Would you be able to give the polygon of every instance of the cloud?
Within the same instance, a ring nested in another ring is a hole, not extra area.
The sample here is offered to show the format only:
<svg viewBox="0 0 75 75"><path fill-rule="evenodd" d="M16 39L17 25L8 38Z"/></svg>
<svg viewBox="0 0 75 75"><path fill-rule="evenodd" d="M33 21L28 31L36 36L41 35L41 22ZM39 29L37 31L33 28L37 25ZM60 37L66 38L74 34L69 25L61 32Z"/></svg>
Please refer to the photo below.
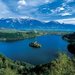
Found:
<svg viewBox="0 0 75 75"><path fill-rule="evenodd" d="M74 24L75 26L75 18L70 18L66 19L63 19L55 20L61 23L70 24Z"/></svg>
<svg viewBox="0 0 75 75"><path fill-rule="evenodd" d="M13 15L11 14L15 15L10 11L9 11L8 7L2 2L0 0L0 7L1 5L0 10L0 19L2 17L6 18L4 17L9 17Z"/></svg>
<svg viewBox="0 0 75 75"><path fill-rule="evenodd" d="M74 0L63 0L67 3L75 2L74 1Z"/></svg>
<svg viewBox="0 0 75 75"><path fill-rule="evenodd" d="M64 7L59 7L60 12L61 11L64 10Z"/></svg>
<svg viewBox="0 0 75 75"><path fill-rule="evenodd" d="M24 0L19 0L18 3L20 5L26 5L26 1Z"/></svg>
<svg viewBox="0 0 75 75"><path fill-rule="evenodd" d="M74 11L75 6L70 5L72 6L70 6L68 3L74 2L74 0L64 0L62 4L58 7L55 9L53 9L51 10L52 14L55 14L61 17L70 16L74 14L75 14L75 9Z"/></svg>
<svg viewBox="0 0 75 75"><path fill-rule="evenodd" d="M65 13L61 13L58 15L65 16L72 15L72 14L68 12L63 12Z"/></svg>
<svg viewBox="0 0 75 75"><path fill-rule="evenodd" d="M66 9L63 7L58 7L55 9L51 10L51 12L55 14L56 13L60 13L62 11Z"/></svg>
<svg viewBox="0 0 75 75"><path fill-rule="evenodd" d="M20 5L26 5L26 1L24 0L19 0L18 3Z"/></svg>
<svg viewBox="0 0 75 75"><path fill-rule="evenodd" d="M19 0L18 3L18 8L20 9L28 4L26 2L25 0Z"/></svg>
<svg viewBox="0 0 75 75"><path fill-rule="evenodd" d="M0 0L0 7L1 5L0 10L0 17L30 17L41 20L50 20L62 18L66 18L71 16L75 16L74 13L75 15L75 9L74 11L75 6L73 6L71 5L70 7L69 3L73 2L75 0L59 0L61 1L57 0Z"/></svg>
<svg viewBox="0 0 75 75"><path fill-rule="evenodd" d="M51 3L55 0L45 0L45 3Z"/></svg>
<svg viewBox="0 0 75 75"><path fill-rule="evenodd" d="M30 15L31 13L31 16L33 12L35 17L35 15L39 15L40 14L38 8L42 5L49 4L47 3L51 3L55 0L19 0L18 2L17 0L17 5L18 3L16 10L13 10L20 14L24 15L25 13L25 15L29 14Z"/></svg>
<svg viewBox="0 0 75 75"><path fill-rule="evenodd" d="M54 1L52 0L19 0L18 3L18 5L24 6L25 5L32 7L38 6L46 3L50 3Z"/></svg>

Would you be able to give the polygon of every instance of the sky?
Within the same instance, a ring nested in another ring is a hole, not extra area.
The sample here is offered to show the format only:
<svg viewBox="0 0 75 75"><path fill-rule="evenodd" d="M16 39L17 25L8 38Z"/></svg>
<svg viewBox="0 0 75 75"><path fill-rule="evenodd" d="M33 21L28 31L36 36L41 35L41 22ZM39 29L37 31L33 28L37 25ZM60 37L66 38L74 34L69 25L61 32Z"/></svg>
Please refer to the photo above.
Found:
<svg viewBox="0 0 75 75"><path fill-rule="evenodd" d="M55 20L60 22L71 23L75 23L75 0L0 0L0 18L7 18L11 17L16 18L32 18L44 21L50 21Z"/></svg>

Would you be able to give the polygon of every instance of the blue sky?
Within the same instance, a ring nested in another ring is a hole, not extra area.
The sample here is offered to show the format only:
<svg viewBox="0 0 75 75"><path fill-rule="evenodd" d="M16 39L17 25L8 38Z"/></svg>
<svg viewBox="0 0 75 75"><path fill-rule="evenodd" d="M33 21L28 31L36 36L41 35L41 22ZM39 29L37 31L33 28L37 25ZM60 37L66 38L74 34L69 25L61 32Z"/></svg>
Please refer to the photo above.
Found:
<svg viewBox="0 0 75 75"><path fill-rule="evenodd" d="M30 18L35 18L36 19L45 21L56 20L62 21L63 19L63 21L66 20L70 20L70 18L73 23L75 20L75 0L0 0L0 18L5 18L12 17L16 18L14 17L18 18L22 17L23 18L27 18L25 17ZM72 20L73 18L73 22Z"/></svg>

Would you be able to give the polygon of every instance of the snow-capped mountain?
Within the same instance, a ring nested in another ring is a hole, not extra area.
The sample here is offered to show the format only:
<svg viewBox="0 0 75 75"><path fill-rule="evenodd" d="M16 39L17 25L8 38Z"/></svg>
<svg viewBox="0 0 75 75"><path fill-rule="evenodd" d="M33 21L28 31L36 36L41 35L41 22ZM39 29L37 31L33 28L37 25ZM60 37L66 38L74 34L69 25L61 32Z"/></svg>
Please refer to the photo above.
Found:
<svg viewBox="0 0 75 75"><path fill-rule="evenodd" d="M28 29L58 29L63 30L63 29L68 30L72 29L70 30L75 30L75 25L69 24L61 24L58 22L53 21L47 22L43 22L33 19L21 19L23 18L19 19L13 18L10 18L6 19L0 19L0 28L11 28L23 30Z"/></svg>

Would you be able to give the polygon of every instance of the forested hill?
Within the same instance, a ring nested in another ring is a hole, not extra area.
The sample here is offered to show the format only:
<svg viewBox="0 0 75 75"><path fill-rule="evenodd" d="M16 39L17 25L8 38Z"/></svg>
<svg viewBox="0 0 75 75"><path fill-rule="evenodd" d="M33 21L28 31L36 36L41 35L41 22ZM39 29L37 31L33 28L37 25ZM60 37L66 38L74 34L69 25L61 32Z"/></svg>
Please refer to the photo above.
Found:
<svg viewBox="0 0 75 75"><path fill-rule="evenodd" d="M15 62L9 59L2 55L0 55L0 75L75 75L75 56L73 59L69 58L66 54L61 53L57 55L59 56L54 60L46 64L34 65L29 64L24 62L15 61Z"/></svg>

